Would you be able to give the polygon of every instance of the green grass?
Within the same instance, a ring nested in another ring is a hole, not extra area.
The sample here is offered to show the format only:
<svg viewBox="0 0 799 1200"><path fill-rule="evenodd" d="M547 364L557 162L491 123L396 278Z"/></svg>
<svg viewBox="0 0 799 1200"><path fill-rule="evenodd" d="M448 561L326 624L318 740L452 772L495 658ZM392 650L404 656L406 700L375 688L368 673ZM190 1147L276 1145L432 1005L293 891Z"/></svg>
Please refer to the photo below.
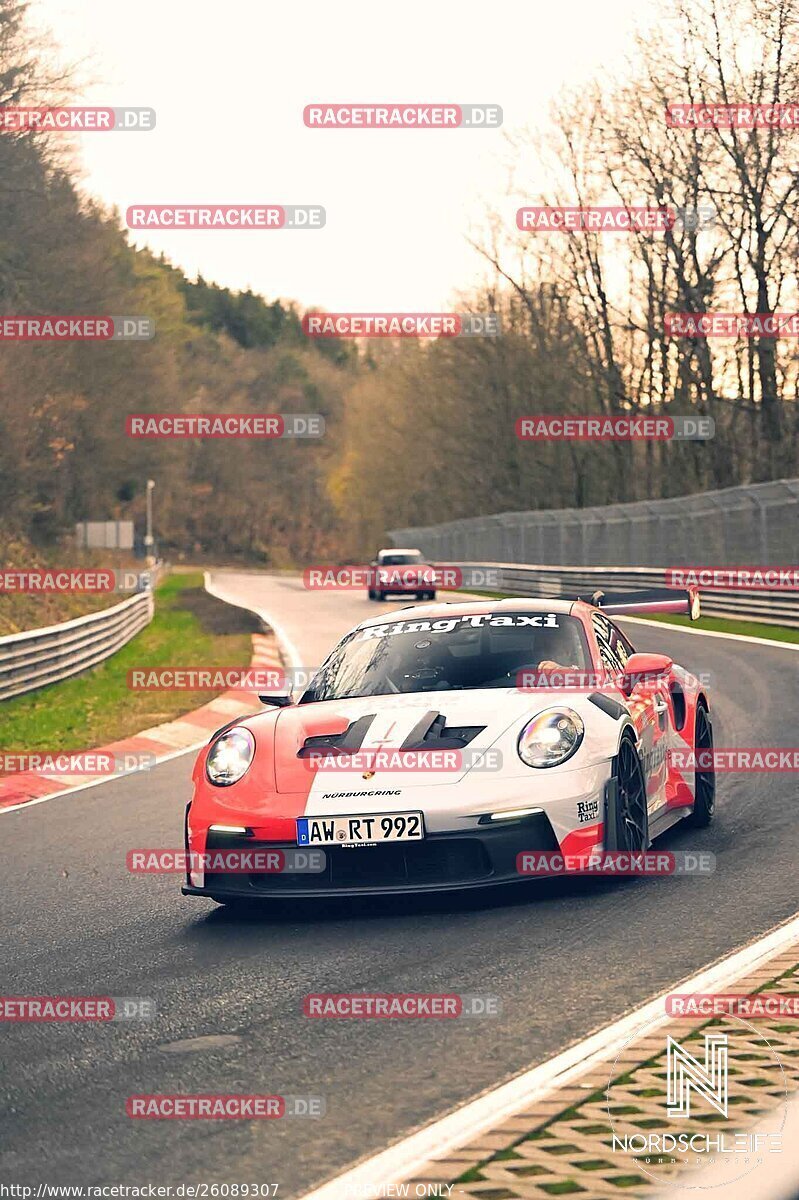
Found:
<svg viewBox="0 0 799 1200"><path fill-rule="evenodd" d="M691 621L689 617L666 613L637 618L651 622L662 623L690 627L699 630L727 633L778 641L799 645L799 628L795 628L738 619L702 616L698 621ZM505 599L513 597L513 593L491 592L480 592L480 599ZM472 596L476 593L458 592L453 591L453 595L465 595Z"/></svg>
<svg viewBox="0 0 799 1200"><path fill-rule="evenodd" d="M86 750L139 732L143 729L170 720L211 700L218 692L132 691L126 686L128 669L170 666L245 666L251 658L251 633L260 628L255 617L243 610L225 604L204 592L201 573L170 575L156 591L156 612L153 621L130 642L107 661L83 675L0 704L3 752Z"/></svg>
<svg viewBox="0 0 799 1200"><path fill-rule="evenodd" d="M702 617L697 621L691 621L689 617L670 614L659 614L644 618L648 621L686 626L701 630L735 634L799 644L799 629L751 621L717 617Z"/></svg>

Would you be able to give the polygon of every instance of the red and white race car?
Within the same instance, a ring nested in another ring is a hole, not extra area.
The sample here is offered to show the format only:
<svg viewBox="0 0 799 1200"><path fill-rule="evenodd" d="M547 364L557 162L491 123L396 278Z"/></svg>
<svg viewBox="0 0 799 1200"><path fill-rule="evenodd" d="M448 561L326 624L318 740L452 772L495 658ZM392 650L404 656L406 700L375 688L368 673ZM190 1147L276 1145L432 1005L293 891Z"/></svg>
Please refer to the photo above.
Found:
<svg viewBox="0 0 799 1200"><path fill-rule="evenodd" d="M706 687L665 654L638 653L611 615L665 610L698 613L697 596L671 591L586 600L506 599L414 606L372 617L343 637L295 704L289 695L261 697L270 707L217 731L197 760L186 818L186 845L190 866L183 892L226 903L279 896L417 892L486 886L519 879L518 855L537 850L573 855L608 850L641 851L679 819L706 826L715 810L710 704Z"/></svg>

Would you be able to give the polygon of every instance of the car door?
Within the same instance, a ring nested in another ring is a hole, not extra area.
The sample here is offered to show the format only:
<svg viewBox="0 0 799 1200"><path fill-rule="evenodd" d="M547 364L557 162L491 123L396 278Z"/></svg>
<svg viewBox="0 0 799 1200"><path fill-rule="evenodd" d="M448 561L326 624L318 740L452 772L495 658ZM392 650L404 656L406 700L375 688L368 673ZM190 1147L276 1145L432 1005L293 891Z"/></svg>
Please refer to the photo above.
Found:
<svg viewBox="0 0 799 1200"><path fill-rule="evenodd" d="M667 681L647 680L635 686L627 701L630 712L639 737L639 749L647 792L647 810L650 817L666 804L667 753L669 742L670 725ZM633 646L619 628L605 614L593 613L592 623L603 667L615 677L623 673L627 660L634 651Z"/></svg>

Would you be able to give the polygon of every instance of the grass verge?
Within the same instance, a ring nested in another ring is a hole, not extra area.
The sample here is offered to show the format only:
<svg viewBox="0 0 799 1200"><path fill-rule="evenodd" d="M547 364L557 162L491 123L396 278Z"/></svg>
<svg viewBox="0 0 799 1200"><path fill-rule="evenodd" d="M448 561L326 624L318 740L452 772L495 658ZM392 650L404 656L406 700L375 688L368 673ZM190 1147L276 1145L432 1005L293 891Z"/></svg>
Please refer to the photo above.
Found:
<svg viewBox="0 0 799 1200"><path fill-rule="evenodd" d="M152 623L110 659L85 674L0 704L3 752L87 750L135 734L148 727L168 721L211 700L217 692L161 691L131 691L127 686L127 673L131 668L245 666L251 659L251 634L262 628L256 617L245 610L228 605L205 592L201 573L170 575L156 591L156 612Z"/></svg>
<svg viewBox="0 0 799 1200"><path fill-rule="evenodd" d="M648 622L670 624L708 631L734 634L764 639L781 641L791 644L799 644L799 629L795 628L739 619L703 616L697 621L691 621L689 617L666 613L637 618ZM513 598L513 593L491 592L480 592L479 599L504 599ZM477 593L453 591L447 594L473 598Z"/></svg>
<svg viewBox="0 0 799 1200"><path fill-rule="evenodd" d="M649 621L691 627L698 630L727 633L778 641L795 644L799 644L799 629L739 619L703 616L697 621L692 622L689 617L670 614L659 614L643 618Z"/></svg>

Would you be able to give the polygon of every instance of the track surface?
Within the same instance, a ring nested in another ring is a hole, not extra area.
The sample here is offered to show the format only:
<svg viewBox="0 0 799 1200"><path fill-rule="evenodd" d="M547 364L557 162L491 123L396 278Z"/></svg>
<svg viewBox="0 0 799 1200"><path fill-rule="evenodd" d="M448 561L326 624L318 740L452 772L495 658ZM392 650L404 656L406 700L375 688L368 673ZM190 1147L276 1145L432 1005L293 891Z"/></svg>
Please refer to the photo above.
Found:
<svg viewBox="0 0 799 1200"><path fill-rule="evenodd" d="M665 846L714 850L716 877L519 886L460 900L288 904L255 921L232 918L208 901L181 898L176 876L130 876L124 858L130 848L179 846L193 755L187 755L154 770L0 817L0 861L4 918L3 995L141 995L155 999L158 1018L146 1024L5 1024L0 1042L0 1181L28 1184L239 1182L280 1184L278 1199L293 1196L506 1077L542 1060L794 913L799 839L795 776L757 774L721 777L718 820L708 831L667 834ZM713 672L716 737L719 746L795 746L798 655L772 647L694 636L673 629L629 625L636 649L662 649L693 670ZM378 608L357 594L307 593L295 579L229 573L218 581L281 622L309 666L315 665L336 637ZM302 996L316 991L483 992L501 996L502 1016L481 1021L313 1021L302 1016ZM284 1093L325 1095L328 1113L322 1121L131 1121L124 1114L125 1097L144 1092ZM168 1049L170 1042L232 1034L229 1044Z"/></svg>

